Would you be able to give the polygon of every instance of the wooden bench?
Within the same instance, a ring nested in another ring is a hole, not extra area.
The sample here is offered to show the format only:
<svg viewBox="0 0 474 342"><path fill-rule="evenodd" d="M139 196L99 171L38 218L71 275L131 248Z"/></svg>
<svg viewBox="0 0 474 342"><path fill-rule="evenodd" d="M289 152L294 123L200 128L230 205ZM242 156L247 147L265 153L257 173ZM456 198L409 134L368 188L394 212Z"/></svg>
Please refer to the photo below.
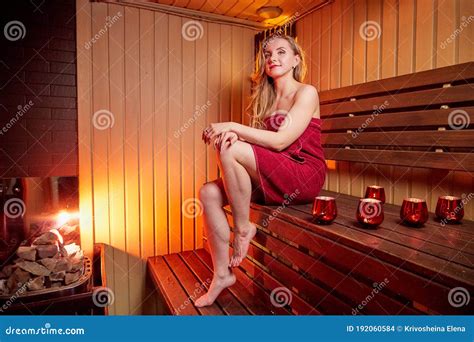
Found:
<svg viewBox="0 0 474 342"><path fill-rule="evenodd" d="M203 293L212 278L212 264L208 248L163 256L152 257L147 261L150 274L170 313L179 314L400 314L466 314L474 312L474 304L472 300L466 305L457 308L450 304L449 297L450 290L461 286L472 295L474 288L474 221L464 221L459 225L447 225L443 227L431 217L423 228L411 228L400 224L398 206L388 204L384 205L385 221L376 229L366 229L356 224L355 215L358 198L326 191L322 194L336 197L339 213L335 221L329 225L318 225L312 222L311 205L300 205L287 207L263 206L253 203L251 207L251 219L258 224L258 232L250 248L248 257L235 272L239 281L236 285L224 291L213 306L199 309L192 306L193 301ZM288 305L281 307L271 293L278 288L283 298L286 293L291 293ZM226 207L229 223L233 223L230 208Z"/></svg>
<svg viewBox="0 0 474 342"><path fill-rule="evenodd" d="M330 90L320 93L322 127L323 133L322 138L326 159L400 166L469 171L474 171L474 61L452 66Z"/></svg>
<svg viewBox="0 0 474 342"><path fill-rule="evenodd" d="M258 224L258 231L245 261L235 270L238 280L236 285L224 291L212 307L198 309L192 304L207 288L212 277L212 264L206 242L205 249L149 258L148 263L149 273L169 314L284 314L473 314L474 308L474 263L474 222L465 220L461 224L441 226L430 212L430 220L421 228L412 228L401 225L399 216L400 206L384 204L385 220L377 229L366 229L357 224L355 215L358 198L322 190L323 195L336 197L339 217L329 226L312 223L311 204L286 207L251 205L251 221ZM327 91L320 94L323 129L322 141L327 159L411 167L474 171L474 131L471 124L460 127L457 121L449 125L455 114L474 124L474 62ZM233 226L230 208L226 207L229 222Z"/></svg>

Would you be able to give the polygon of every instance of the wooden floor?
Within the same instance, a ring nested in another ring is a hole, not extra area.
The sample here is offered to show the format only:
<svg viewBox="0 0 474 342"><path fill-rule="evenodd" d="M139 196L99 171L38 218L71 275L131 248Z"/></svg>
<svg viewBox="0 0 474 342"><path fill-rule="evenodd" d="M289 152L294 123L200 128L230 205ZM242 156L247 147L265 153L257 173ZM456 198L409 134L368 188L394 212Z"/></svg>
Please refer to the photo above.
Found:
<svg viewBox="0 0 474 342"><path fill-rule="evenodd" d="M460 307L453 303L453 291L462 290L474 295L474 222L464 221L458 225L441 226L430 212L430 220L421 228L412 228L400 224L399 206L384 204L385 220L377 229L366 229L356 222L355 215L358 198L325 191L321 194L337 197L338 217L331 225L318 225L312 222L311 205L301 205L282 208L251 204L251 221L258 223L258 232L249 249L248 257L235 272L238 282L219 296L216 304L211 307L199 309L192 304L207 288L212 277L212 263L208 250L203 249L150 258L148 262L149 272L171 314L200 315L255 315L274 314L278 315L353 314L472 314L474 307L472 299ZM231 227L233 223L230 207L225 207Z"/></svg>

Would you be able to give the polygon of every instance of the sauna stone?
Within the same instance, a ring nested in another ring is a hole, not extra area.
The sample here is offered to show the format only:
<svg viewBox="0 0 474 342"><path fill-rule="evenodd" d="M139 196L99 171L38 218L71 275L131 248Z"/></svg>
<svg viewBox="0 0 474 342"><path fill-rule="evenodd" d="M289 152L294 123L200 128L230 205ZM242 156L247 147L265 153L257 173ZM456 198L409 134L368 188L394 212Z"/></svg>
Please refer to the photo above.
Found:
<svg viewBox="0 0 474 342"><path fill-rule="evenodd" d="M50 274L51 272L50 270L36 262L24 261L22 261L17 263L18 267L34 275L41 276L46 276Z"/></svg>
<svg viewBox="0 0 474 342"><path fill-rule="evenodd" d="M55 256L58 252L59 250L57 245L51 244L53 245L36 246L37 251L40 258L47 258Z"/></svg>
<svg viewBox="0 0 474 342"><path fill-rule="evenodd" d="M45 280L44 276L39 276L41 277L37 277L31 280L27 283L28 290L33 291L44 289L44 280Z"/></svg>
<svg viewBox="0 0 474 342"><path fill-rule="evenodd" d="M35 261L36 257L36 249L33 247L22 246L20 247L19 247L16 253L18 257L19 257L25 260L31 261Z"/></svg>

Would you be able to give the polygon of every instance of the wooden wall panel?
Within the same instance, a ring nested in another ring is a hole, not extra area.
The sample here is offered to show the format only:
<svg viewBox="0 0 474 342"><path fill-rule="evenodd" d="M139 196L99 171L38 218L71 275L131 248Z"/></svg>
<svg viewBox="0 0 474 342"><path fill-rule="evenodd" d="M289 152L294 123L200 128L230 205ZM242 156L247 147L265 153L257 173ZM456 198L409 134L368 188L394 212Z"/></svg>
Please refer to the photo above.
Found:
<svg viewBox="0 0 474 342"><path fill-rule="evenodd" d="M253 37L256 32L250 29L195 21L185 18L137 8L79 0L77 4L79 148L81 230L81 242L89 256L94 242L103 242L113 247L107 258L107 285L115 293L115 301L109 310L112 315L155 313L155 302L146 290L146 257L202 247L202 221L198 199L200 186L218 176L216 152L201 141L201 133L205 126L212 122L232 120L242 122L250 93L250 74L253 70ZM183 25L189 23L197 29L197 38L182 32ZM94 113L108 114L107 127L100 126L103 121L95 120ZM92 41L90 49L85 46Z"/></svg>
<svg viewBox="0 0 474 342"><path fill-rule="evenodd" d="M474 39L474 26L471 18L474 14L474 2L467 0L336 0L331 4L296 22L298 38L304 47L311 46L311 60L307 62L312 76L311 83L321 91L368 81L401 75L474 60L474 50L472 46ZM467 195L474 189L472 174L465 172L453 172L385 166L378 165L374 167L360 163L336 162L328 165L335 170L330 170L325 188L361 197L366 186L376 182L385 187L388 202L400 204L404 197L415 196L426 198L430 211L434 211L438 196L442 194ZM380 27L378 38L366 40L361 37L360 26L367 21ZM470 200L465 207L466 218L474 219L474 201ZM326 46L328 31L331 32L330 48ZM341 32L341 48L337 47L339 31ZM341 22L337 15L343 13ZM323 81L327 76L330 82Z"/></svg>

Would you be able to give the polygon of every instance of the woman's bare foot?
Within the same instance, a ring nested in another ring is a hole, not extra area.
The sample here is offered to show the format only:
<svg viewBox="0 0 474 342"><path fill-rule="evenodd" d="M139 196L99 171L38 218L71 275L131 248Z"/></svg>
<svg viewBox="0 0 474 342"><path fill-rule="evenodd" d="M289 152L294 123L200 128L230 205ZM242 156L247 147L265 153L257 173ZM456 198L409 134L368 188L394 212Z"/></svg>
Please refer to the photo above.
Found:
<svg viewBox="0 0 474 342"><path fill-rule="evenodd" d="M247 227L241 227L237 233L237 229L234 230L233 250L233 254L230 261L229 266L232 267L238 267L242 260L246 257L250 243L250 242L256 234L256 225L250 222Z"/></svg>
<svg viewBox="0 0 474 342"><path fill-rule="evenodd" d="M218 296L224 289L233 285L236 281L236 277L229 268L229 274L223 277L216 276L215 274L212 281L207 293L197 299L195 303L195 307L202 307L212 305Z"/></svg>

